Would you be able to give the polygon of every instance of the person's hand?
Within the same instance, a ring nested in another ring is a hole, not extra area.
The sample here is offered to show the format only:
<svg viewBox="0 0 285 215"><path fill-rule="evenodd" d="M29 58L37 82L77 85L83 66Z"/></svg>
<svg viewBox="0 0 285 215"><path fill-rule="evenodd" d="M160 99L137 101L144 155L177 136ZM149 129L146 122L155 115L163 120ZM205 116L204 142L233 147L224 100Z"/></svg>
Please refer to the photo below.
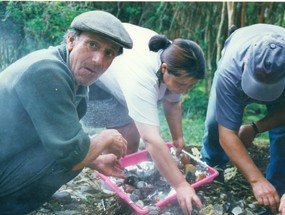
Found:
<svg viewBox="0 0 285 215"><path fill-rule="evenodd" d="M193 209L193 203L200 209L201 209L203 205L198 196L197 196L195 191L188 182L187 183L186 181L181 184L175 189L177 194L177 200L184 214L185 215L190 215Z"/></svg>
<svg viewBox="0 0 285 215"><path fill-rule="evenodd" d="M107 176L112 176L120 178L126 178L126 175L122 173L122 167L117 157L113 154L104 154L106 155L101 155L97 157L97 159L92 162L92 163L87 166L90 168L96 170L101 173Z"/></svg>
<svg viewBox="0 0 285 215"><path fill-rule="evenodd" d="M279 207L279 211L281 215L285 215L285 194L283 194L283 197L282 195Z"/></svg>
<svg viewBox="0 0 285 215"><path fill-rule="evenodd" d="M78 170L90 165L95 161L99 155L104 154L113 154L117 156L117 158L120 158L126 155L127 149L127 142L123 137L117 130L113 129L108 129L103 131L99 134L94 135L90 137L90 144L87 155L85 157L81 162L77 164L72 167L73 170Z"/></svg>
<svg viewBox="0 0 285 215"><path fill-rule="evenodd" d="M178 140L173 140L173 144L176 148L177 155L178 154L180 154L182 150L183 148L184 150L185 144L183 136L182 138L176 139Z"/></svg>
<svg viewBox="0 0 285 215"><path fill-rule="evenodd" d="M245 125L242 125L239 130L238 135L240 139L245 146L247 148L251 146L253 141L256 136L255 132L251 125L249 124Z"/></svg>
<svg viewBox="0 0 285 215"><path fill-rule="evenodd" d="M127 142L123 137L117 130L113 129L107 129L98 134L102 139L102 141L106 141L108 143L103 152L105 154L109 154L109 153L117 155L118 158L125 156L127 152Z"/></svg>
<svg viewBox="0 0 285 215"><path fill-rule="evenodd" d="M270 206L273 213L275 213L277 210L280 200L279 196L276 190L272 184L264 178L260 180L251 184L252 186L253 191L254 195L257 200L259 204L266 206Z"/></svg>

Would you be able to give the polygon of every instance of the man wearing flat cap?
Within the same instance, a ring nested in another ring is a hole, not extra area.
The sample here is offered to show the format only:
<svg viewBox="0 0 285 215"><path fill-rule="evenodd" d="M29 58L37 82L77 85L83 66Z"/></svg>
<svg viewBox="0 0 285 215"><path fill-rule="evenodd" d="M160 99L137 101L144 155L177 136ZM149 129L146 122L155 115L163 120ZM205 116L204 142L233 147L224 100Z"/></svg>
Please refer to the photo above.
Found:
<svg viewBox="0 0 285 215"><path fill-rule="evenodd" d="M123 48L132 48L132 41L122 24L117 18L110 14L102 11L90 11L77 16L71 24L72 29L67 34L62 45L34 52L24 57L11 65L7 69L0 73L0 119L1 123L0 128L0 210L1 214L25 214L38 208L45 202L63 185L79 174L82 168L87 167L94 169L108 175L123 177L117 169L119 158L125 155L127 147L127 141L115 130L106 130L95 136L89 137L83 130L79 121L86 112L86 103L88 88L110 65L115 57L122 53Z"/></svg>
<svg viewBox="0 0 285 215"><path fill-rule="evenodd" d="M252 188L254 196L261 205L270 206L273 212L276 212L281 198L285 191L285 106L285 29L281 27L267 24L256 24L248 27L241 28L232 33L226 41L213 82L210 97L205 125L205 134L203 140L202 159L210 165L224 169L229 159L233 162L245 177L250 184ZM252 143L257 134L265 131L269 131L270 141L270 160L265 177L254 163L247 152L246 147ZM257 103L266 105L268 110L267 116L257 122L253 122L248 125L242 125L242 119L245 107L252 103Z"/></svg>

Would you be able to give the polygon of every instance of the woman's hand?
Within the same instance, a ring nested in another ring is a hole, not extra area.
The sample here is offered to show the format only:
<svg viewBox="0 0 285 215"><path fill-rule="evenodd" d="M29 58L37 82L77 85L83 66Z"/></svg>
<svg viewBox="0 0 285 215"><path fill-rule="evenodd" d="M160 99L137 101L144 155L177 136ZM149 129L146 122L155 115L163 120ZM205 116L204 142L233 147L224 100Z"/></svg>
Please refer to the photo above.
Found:
<svg viewBox="0 0 285 215"><path fill-rule="evenodd" d="M185 181L185 182L182 183L175 189L177 194L177 200L184 214L185 215L189 215L192 213L193 207L193 202L200 210L203 206L202 203L199 198L196 194L195 190L193 189L189 183Z"/></svg>

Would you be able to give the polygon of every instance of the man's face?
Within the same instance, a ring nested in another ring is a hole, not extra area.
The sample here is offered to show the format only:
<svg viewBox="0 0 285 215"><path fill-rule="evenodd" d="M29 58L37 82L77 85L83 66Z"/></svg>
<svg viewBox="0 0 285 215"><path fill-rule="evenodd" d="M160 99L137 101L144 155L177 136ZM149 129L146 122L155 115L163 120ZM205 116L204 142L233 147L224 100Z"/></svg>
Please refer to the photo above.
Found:
<svg viewBox="0 0 285 215"><path fill-rule="evenodd" d="M118 55L120 47L114 43L110 40L98 34L92 33L82 32L79 37L75 38L70 35L68 37L68 49L70 53L70 66L71 70L74 74L77 84L77 85L81 85L88 86L95 82L108 68L111 64L114 58Z"/></svg>

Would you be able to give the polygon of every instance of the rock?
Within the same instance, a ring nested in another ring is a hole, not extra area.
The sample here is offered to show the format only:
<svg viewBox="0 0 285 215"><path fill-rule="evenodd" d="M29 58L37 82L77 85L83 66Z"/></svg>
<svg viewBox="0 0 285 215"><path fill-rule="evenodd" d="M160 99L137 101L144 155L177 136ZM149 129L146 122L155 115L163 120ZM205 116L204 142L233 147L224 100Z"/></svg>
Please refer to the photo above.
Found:
<svg viewBox="0 0 285 215"><path fill-rule="evenodd" d="M67 210L65 211L60 211L56 212L56 215L79 215L78 211L74 210Z"/></svg>
<svg viewBox="0 0 285 215"><path fill-rule="evenodd" d="M157 207L153 205L152 205L148 207L149 209L149 214L147 215L159 215L160 213L160 209Z"/></svg>
<svg viewBox="0 0 285 215"><path fill-rule="evenodd" d="M138 202L136 201L140 200L141 196L141 193L139 189L135 189L137 190L133 190L135 191L130 194L130 199L134 202Z"/></svg>
<svg viewBox="0 0 285 215"><path fill-rule="evenodd" d="M51 198L51 201L55 201L60 203L63 204L68 204L72 202L71 194L69 192L63 191L62 192L58 191L56 193L55 192Z"/></svg>
<svg viewBox="0 0 285 215"><path fill-rule="evenodd" d="M144 204L142 200L138 200L136 203L139 207L143 208L144 206Z"/></svg>
<svg viewBox="0 0 285 215"><path fill-rule="evenodd" d="M45 204L39 209L27 215L63 215L67 214L74 215L87 215L91 214L102 215L135 215L134 210L126 203L115 194L106 194L101 191L101 183L92 170L88 169L84 169L76 178L62 187L59 191L68 191L72 198L71 204L59 202L61 204L56 204L55 201L51 201ZM195 189L204 206L200 211L193 206L193 211L192 215L215 215L222 211L220 207L222 204L223 208L223 215L233 215L232 211L238 214L242 208L242 215L272 215L270 208L258 205L256 200L252 193L250 185L241 174L238 170L235 176L226 182L221 183L215 180L198 188ZM266 167L269 159L267 155L269 150L269 145L265 147L264 144L262 147L258 146L254 146L249 149L252 157L262 172L265 173ZM168 203L166 207L158 210L154 209L150 215L183 215L183 214L176 200L172 202ZM95 192L90 195L88 185L91 184ZM227 168L232 168L231 163ZM234 209L237 207L241 207L238 209ZM104 200L102 205L102 199Z"/></svg>
<svg viewBox="0 0 285 215"><path fill-rule="evenodd" d="M243 209L239 206L237 206L233 208L232 211L231 211L233 215L239 215L243 213Z"/></svg>
<svg viewBox="0 0 285 215"><path fill-rule="evenodd" d="M213 208L214 212L215 215L223 215L224 214L224 210L223 205L219 204L215 204Z"/></svg>
<svg viewBox="0 0 285 215"><path fill-rule="evenodd" d="M80 190L82 193L86 193L93 194L97 192L92 186L83 185L80 189Z"/></svg>

